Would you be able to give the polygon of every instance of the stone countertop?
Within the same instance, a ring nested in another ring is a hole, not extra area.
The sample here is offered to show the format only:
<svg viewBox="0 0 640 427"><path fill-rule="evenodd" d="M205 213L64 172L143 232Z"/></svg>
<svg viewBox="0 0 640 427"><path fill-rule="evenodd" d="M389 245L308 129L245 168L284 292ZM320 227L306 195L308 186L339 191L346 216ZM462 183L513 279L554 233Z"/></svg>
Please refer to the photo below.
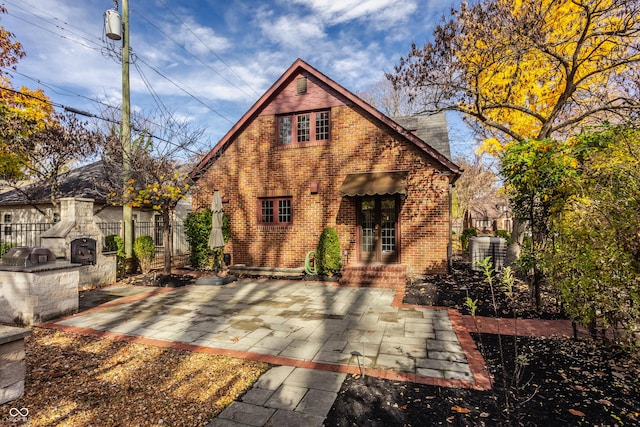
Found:
<svg viewBox="0 0 640 427"><path fill-rule="evenodd" d="M16 327L3 325L0 325L0 345L8 343L22 339L32 333L30 329Z"/></svg>
<svg viewBox="0 0 640 427"><path fill-rule="evenodd" d="M55 260L57 261L39 264L28 266L20 266L4 264L0 263L0 271L19 272L34 273L53 270L67 269L83 266L80 264L73 264L68 261L64 260Z"/></svg>

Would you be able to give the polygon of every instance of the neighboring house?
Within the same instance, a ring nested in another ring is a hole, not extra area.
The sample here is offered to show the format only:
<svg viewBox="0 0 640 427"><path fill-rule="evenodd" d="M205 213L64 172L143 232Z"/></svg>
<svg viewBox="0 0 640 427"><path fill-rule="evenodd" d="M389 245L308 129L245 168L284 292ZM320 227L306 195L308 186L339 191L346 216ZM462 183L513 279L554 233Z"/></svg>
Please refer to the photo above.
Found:
<svg viewBox="0 0 640 427"><path fill-rule="evenodd" d="M20 190L6 190L0 194L0 242L11 242L18 238L16 235L24 224L36 224L57 222L66 219L60 217L59 204L52 202L50 185L41 183L22 186ZM122 207L107 203L108 188L102 184L108 180L104 177L106 173L102 162L100 161L73 169L59 176L59 195L56 199L73 197L83 199L91 199L94 203L94 217L96 222L100 224L110 223L116 225L122 220ZM159 213L149 208L136 208L132 214L136 222L145 226L138 227L137 234L151 234L158 246L162 246L162 220ZM179 202L175 212L175 219L181 222L191 210L191 198ZM175 242L174 247L186 247L186 242ZM117 227L108 227L116 234ZM106 234L112 233L103 229Z"/></svg>
<svg viewBox="0 0 640 427"><path fill-rule="evenodd" d="M194 210L209 207L214 190L219 190L223 200L223 209L230 216L231 236L224 249L232 256L232 264L261 267L299 268L304 265L306 255L317 246L323 228L332 227L338 231L343 258L342 281L392 286L389 277L445 272L448 267L448 245L450 241L450 187L462 171L448 157L448 140L444 115L412 121L436 123L437 132L429 131L427 140L423 140L299 58L244 115L194 169L191 176L198 182L193 196ZM441 147L446 155L433 147Z"/></svg>
<svg viewBox="0 0 640 427"><path fill-rule="evenodd" d="M493 234L499 230L503 230L511 232L513 223L512 218L512 212L508 200L503 197L497 197L484 200L474 200L465 214L463 228L475 228L481 234Z"/></svg>

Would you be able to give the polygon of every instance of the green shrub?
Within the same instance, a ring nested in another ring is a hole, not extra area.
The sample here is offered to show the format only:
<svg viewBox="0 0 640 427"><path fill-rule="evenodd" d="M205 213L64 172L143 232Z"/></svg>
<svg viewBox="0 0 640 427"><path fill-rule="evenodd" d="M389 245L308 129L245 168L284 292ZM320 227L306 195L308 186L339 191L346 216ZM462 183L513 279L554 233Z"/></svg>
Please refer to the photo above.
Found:
<svg viewBox="0 0 640 427"><path fill-rule="evenodd" d="M10 242L5 242L1 244L0 245L0 257L4 256L11 248L15 246L16 245Z"/></svg>
<svg viewBox="0 0 640 427"><path fill-rule="evenodd" d="M116 252L117 268L117 276L122 278L125 274L125 261L124 242L122 238L118 235L109 235L105 237L104 250L107 252Z"/></svg>
<svg viewBox="0 0 640 427"><path fill-rule="evenodd" d="M210 266L212 252L208 245L212 224L212 213L210 209L204 209L197 212L190 212L185 219L184 223L186 239L190 246L190 263L193 268L206 268ZM224 237L224 229L223 234Z"/></svg>
<svg viewBox="0 0 640 427"><path fill-rule="evenodd" d="M477 230L474 228L466 228L468 229L464 229L461 235L460 239L462 247L463 252L464 251L468 250L470 238L478 235Z"/></svg>
<svg viewBox="0 0 640 427"><path fill-rule="evenodd" d="M147 235L137 237L134 241L133 250L136 259L140 267L143 274L148 274L151 270L152 264L155 258L156 253L156 249L152 237Z"/></svg>
<svg viewBox="0 0 640 427"><path fill-rule="evenodd" d="M337 232L334 228L325 228L321 234L316 251L316 262L318 273L330 276L340 271L341 267L341 251L339 239Z"/></svg>
<svg viewBox="0 0 640 427"><path fill-rule="evenodd" d="M509 231L505 230L496 230L495 235L497 237L504 238L509 244L511 235Z"/></svg>

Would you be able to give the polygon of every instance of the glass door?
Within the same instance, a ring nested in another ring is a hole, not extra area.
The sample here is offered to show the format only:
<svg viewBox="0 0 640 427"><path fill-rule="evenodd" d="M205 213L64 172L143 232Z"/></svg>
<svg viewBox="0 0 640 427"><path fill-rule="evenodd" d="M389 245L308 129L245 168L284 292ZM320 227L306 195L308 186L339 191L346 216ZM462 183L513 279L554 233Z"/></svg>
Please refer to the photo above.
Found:
<svg viewBox="0 0 640 427"><path fill-rule="evenodd" d="M358 220L360 251L360 261L367 263L379 262L386 263L392 263L397 262L398 258L397 253L397 198L392 196L377 196L373 197L361 198L358 203Z"/></svg>

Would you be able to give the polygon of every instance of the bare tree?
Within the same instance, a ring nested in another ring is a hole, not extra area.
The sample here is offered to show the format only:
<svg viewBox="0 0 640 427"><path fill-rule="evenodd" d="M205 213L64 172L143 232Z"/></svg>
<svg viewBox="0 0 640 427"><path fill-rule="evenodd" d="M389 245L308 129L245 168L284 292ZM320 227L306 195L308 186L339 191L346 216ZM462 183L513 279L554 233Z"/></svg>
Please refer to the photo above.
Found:
<svg viewBox="0 0 640 427"><path fill-rule="evenodd" d="M5 177L5 184L11 187L23 196L26 202L30 204L43 215L47 215L36 202L42 202L42 185L50 187L47 196L55 207L61 195L59 181L62 174L68 171L73 165L87 160L96 155L103 140L101 134L95 130L90 130L88 123L81 121L73 113L54 113L46 120L41 125L21 138L14 138L12 144L13 150L20 153L20 175L13 174ZM32 185L25 185L26 181Z"/></svg>
<svg viewBox="0 0 640 427"><path fill-rule="evenodd" d="M470 157L457 156L454 161L464 172L456 182L452 191L453 207L452 217L459 220L464 218L468 213L475 201L483 201L495 199L499 188L498 176L488 161L476 154Z"/></svg>

